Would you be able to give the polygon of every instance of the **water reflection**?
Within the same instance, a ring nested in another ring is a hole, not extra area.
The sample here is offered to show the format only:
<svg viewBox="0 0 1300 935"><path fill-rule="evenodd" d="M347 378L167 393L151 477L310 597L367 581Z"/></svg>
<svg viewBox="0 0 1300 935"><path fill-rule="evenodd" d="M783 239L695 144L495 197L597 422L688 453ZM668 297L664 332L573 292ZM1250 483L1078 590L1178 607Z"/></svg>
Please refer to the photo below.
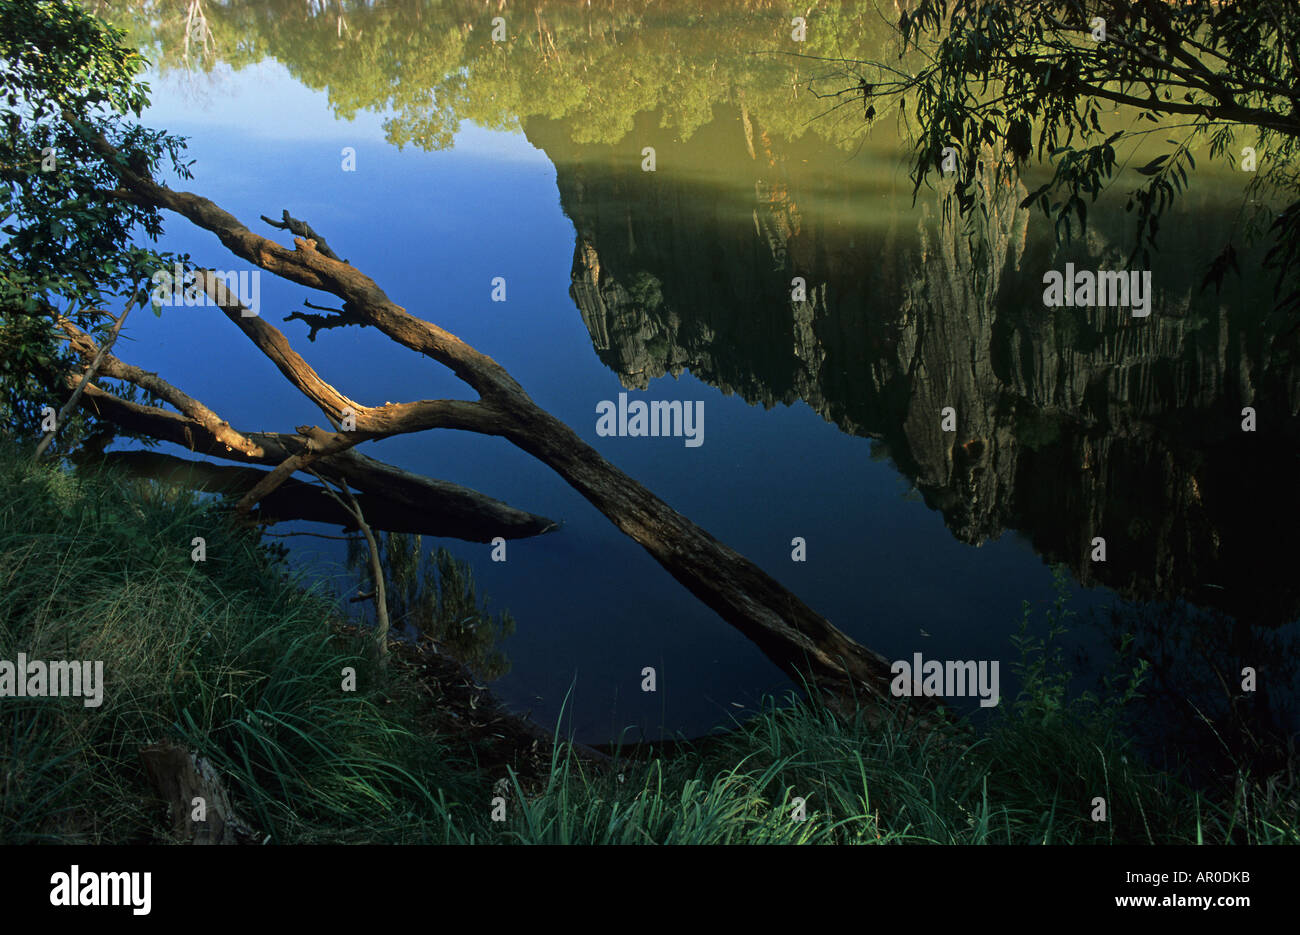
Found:
<svg viewBox="0 0 1300 935"><path fill-rule="evenodd" d="M942 193L924 193L914 206L896 131L881 123L866 137L860 113L809 94L806 85L824 69L815 60L754 53L779 48L785 26L763 3L673 3L511 4L509 42L493 44L482 3L233 1L203 5L212 42L203 63L239 66L274 56L308 87L326 89L340 118L364 109L387 113L389 141L429 148L449 147L462 120L493 128L519 127L556 167L561 206L576 227L571 294L599 357L629 389L684 372L765 408L802 401L849 435L870 436L960 541L977 545L1012 529L1025 535L1045 561L1065 563L1083 585L1106 585L1135 603L1113 622L1166 670L1165 688L1229 696L1233 671L1254 664L1274 687L1294 676L1278 664L1268 631L1300 617L1295 544L1265 524L1299 516L1294 476L1300 396L1294 325L1276 320L1269 282L1255 276L1227 281L1221 293L1199 289L1202 268L1219 248L1241 184L1209 168L1167 227L1151 273L1156 292L1150 317L1134 318L1123 308L1044 308L1041 276L1049 269L1120 267L1128 234L1124 214L1093 209L1086 240L1058 248L1042 220L1018 206L1026 189L989 181L991 211L973 231L944 213ZM184 65L188 0L104 4L166 68ZM804 52L810 56L879 57L889 29L857 3L827 7ZM1212 679L1198 665L1200 650L1173 650L1172 629L1194 640L1231 643ZM1255 408L1259 431L1240 430L1244 406ZM956 413L957 432L944 432L939 416L947 406ZM645 146L656 148L656 172L641 171ZM1096 537L1106 539L1106 561L1093 561ZM1258 256L1242 253L1242 269L1258 270ZM1277 707L1277 698L1260 693L1253 703Z"/></svg>
<svg viewBox="0 0 1300 935"><path fill-rule="evenodd" d="M942 192L913 209L906 186L879 192L844 168L843 153L815 141L778 141L766 133L752 157L741 115L731 112L679 143L663 137L654 114L618 146L581 146L565 124L531 119L525 133L556 163L562 204L577 229L572 294L601 358L630 389L685 371L764 407L802 400L846 432L874 437L961 541L976 544L1012 529L1025 533L1045 559L1068 564L1083 584L1104 584L1137 601L1186 598L1251 622L1274 625L1297 617L1300 595L1286 572L1298 557L1293 543L1258 534L1262 517L1297 514L1295 413L1300 396L1293 342L1268 316L1273 294L1262 279L1201 292L1196 264L1222 226L1220 205L1192 204L1155 263L1153 314L1137 319L1125 308L1044 308L1041 275L1051 268L1118 268L1125 217L1101 217L1085 242L1059 248L1019 205L1026 189L988 181L991 208L976 235L941 212ZM641 142L658 147L658 172L640 170ZM1242 432L1242 407L1254 407L1261 431ZM957 432L942 431L940 412L955 409ZM806 280L806 300L791 300L794 277ZM1105 561L1093 561L1095 536L1105 538Z"/></svg>

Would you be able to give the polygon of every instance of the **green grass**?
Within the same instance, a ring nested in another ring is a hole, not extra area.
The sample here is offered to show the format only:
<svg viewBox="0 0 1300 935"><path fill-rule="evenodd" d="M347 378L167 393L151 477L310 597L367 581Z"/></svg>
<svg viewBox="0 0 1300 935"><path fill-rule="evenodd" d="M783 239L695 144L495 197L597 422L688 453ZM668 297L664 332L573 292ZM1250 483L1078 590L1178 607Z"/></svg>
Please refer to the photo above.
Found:
<svg viewBox="0 0 1300 935"><path fill-rule="evenodd" d="M417 736L386 702L401 688L388 684L367 658L365 642L345 640L330 625L335 609L288 576L251 534L235 528L213 504L149 484L111 477L76 478L53 468L32 469L25 458L7 454L0 463L0 657L104 660L106 688L101 708L85 708L79 699L8 698L0 701L0 841L130 842L152 840L166 825L165 809L152 805L138 750L165 737L185 743L217 766L248 821L276 841L394 839L433 834L446 823L446 809L432 785L431 765L448 766L448 756L435 739ZM357 692L342 692L342 672L349 665L357 670ZM194 536L206 539L206 562L190 560ZM446 769L437 780L445 787L456 774Z"/></svg>
<svg viewBox="0 0 1300 935"><path fill-rule="evenodd" d="M1033 721L1013 713L981 737L955 726L951 736L925 735L895 725L871 730L861 723L847 725L812 705L771 703L761 715L699 755L623 764L624 780L586 770L571 757L558 753L550 785L542 795L523 801L513 826L498 833L510 840L551 843L906 843L989 844L1299 843L1294 788L1287 803L1257 812L1242 799L1217 804L1167 777L1144 768L1127 747L1093 722ZM1093 796L1106 798L1109 821L1092 821ZM796 796L805 800L806 821L793 821Z"/></svg>
<svg viewBox="0 0 1300 935"><path fill-rule="evenodd" d="M1020 636L1025 694L1007 702L980 732L960 722L940 731L841 722L814 704L770 701L760 716L671 757L620 760L612 767L592 767L561 742L541 787L480 770L470 752L424 729L413 686L369 661L365 639L339 635L339 608L289 573L255 535L231 524L216 502L111 475L73 474L0 450L0 658L103 659L106 672L105 703L93 710L76 699L0 698L0 841L134 843L166 840L166 809L154 800L137 754L143 745L167 738L184 743L215 764L244 819L273 842L646 843L1040 843L1299 842L1296 787L1241 774L1221 795L1184 788L1173 777L1147 769L1124 736L1124 707L1142 683L1140 669L1099 698L1067 698L1064 673L1051 641ZM507 779L505 822L491 821L497 781ZM1105 797L1109 821L1091 820L1093 796ZM341 691L343 668L356 669L358 691ZM194 536L206 538L206 563L190 558ZM806 821L793 820L796 798L804 799ZM1069 613L1058 605L1054 625Z"/></svg>

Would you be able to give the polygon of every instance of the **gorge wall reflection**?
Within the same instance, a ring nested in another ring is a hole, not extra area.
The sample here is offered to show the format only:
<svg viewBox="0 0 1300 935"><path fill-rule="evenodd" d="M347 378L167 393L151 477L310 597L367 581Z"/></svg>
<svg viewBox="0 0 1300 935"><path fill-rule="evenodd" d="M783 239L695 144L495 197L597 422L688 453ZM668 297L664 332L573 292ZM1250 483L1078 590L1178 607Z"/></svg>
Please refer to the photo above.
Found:
<svg viewBox="0 0 1300 935"><path fill-rule="evenodd" d="M1047 269L1120 267L1130 235L1116 193L1091 213L1088 236L1059 249L1042 217L1018 206L1024 188L1000 190L977 238L943 214L941 193L923 192L914 206L901 165L903 143L893 126L866 127L853 107L824 117L829 102L807 93L808 62L762 54L785 34L761 4L718 3L705 30L695 3L596 3L581 9L512 3L512 21L530 23L503 46L489 42L481 3L345 3L317 8L286 0L232 0L206 9L218 57L236 67L274 57L307 87L324 90L340 118L364 109L387 113L389 142L434 150L450 146L462 119L491 128L519 128L555 165L561 207L576 227L571 294L601 361L631 390L684 372L757 406L806 404L847 435L871 438L959 542L977 545L1013 530L1047 562L1064 564L1084 587L1109 587L1129 601L1109 619L1116 632L1133 631L1173 709L1186 686L1207 711L1233 687L1241 665L1256 666L1269 690L1221 707L1223 719L1251 704L1259 722L1295 723L1285 687L1295 685L1290 637L1300 610L1291 527L1297 517L1295 416L1300 408L1294 325L1274 319L1271 282L1258 275L1259 254L1241 253L1243 277L1204 291L1199 282L1238 206L1241 177L1208 167L1167 225L1152 266L1156 294L1150 318L1134 319L1126 309L1044 308L1041 276ZM832 5L806 47L809 55L875 56L889 38L882 22L849 3ZM186 2L106 3L143 37L158 38L161 68L178 67ZM795 484L775 458L762 469L773 483ZM1255 407L1261 431L1241 432L1241 408ZM959 431L941 432L939 412L954 407ZM657 172L640 171L644 146L656 147ZM807 301L789 300L794 276L807 280ZM1090 561L1094 536L1106 538L1107 561Z"/></svg>
<svg viewBox="0 0 1300 935"><path fill-rule="evenodd" d="M977 545L1012 529L1025 535L1045 561L1064 564L1084 586L1106 585L1135 605L1110 615L1116 643L1127 625L1155 667L1156 695L1166 701L1194 685L1198 700L1230 694L1243 666L1254 666L1280 693L1210 707L1238 721L1249 708L1254 729L1293 724L1294 665L1273 630L1300 615L1294 536L1268 530L1270 517L1298 517L1295 330L1274 319L1271 283L1258 276L1203 291L1201 266L1225 226L1223 205L1194 198L1153 263L1155 294L1150 318L1133 317L1127 308L1044 308L1041 274L1069 262L1086 269L1122 269L1126 216L1098 213L1083 241L1057 247L1048 225L1020 206L1024 185L997 187L976 232L943 212L943 192L923 194L915 208L898 167L857 164L818 140L774 140L751 115L732 110L681 142L662 132L658 114L639 115L637 129L618 146L575 145L572 127L534 117L524 131L556 164L562 205L577 229L571 292L599 355L630 390L685 372L766 408L803 401L846 433L871 437L962 542ZM1211 636L1227 649L1205 679L1205 645ZM656 146L658 171L646 174L638 164L642 145ZM1251 406L1268 431L1242 431L1244 406ZM942 432L939 415L946 405L957 410L958 432ZM791 301L791 281L806 279L807 301ZM1106 539L1106 561L1092 561L1096 536ZM1179 625L1202 635L1190 640L1170 636Z"/></svg>

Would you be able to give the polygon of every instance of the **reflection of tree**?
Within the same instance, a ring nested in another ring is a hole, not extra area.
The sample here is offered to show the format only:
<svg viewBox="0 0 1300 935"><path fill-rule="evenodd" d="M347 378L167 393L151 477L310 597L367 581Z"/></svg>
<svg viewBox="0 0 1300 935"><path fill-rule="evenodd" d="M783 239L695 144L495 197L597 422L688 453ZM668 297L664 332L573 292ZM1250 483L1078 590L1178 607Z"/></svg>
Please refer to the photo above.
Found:
<svg viewBox="0 0 1300 935"><path fill-rule="evenodd" d="M182 58L186 65L190 65L192 53L196 60L207 61L210 53L215 53L215 47L211 44L214 38L200 0L189 0L186 10L182 48Z"/></svg>
<svg viewBox="0 0 1300 935"><path fill-rule="evenodd" d="M509 672L511 664L499 647L500 642L514 633L515 621L507 611L495 617L479 604L471 570L441 546L428 555L422 550L422 536L397 533L382 533L378 535L382 564L386 577L386 596L393 627L431 640L441 649L469 667L479 677L490 680L499 678ZM367 550L354 539L348 539L348 565L360 573L363 591L372 591L374 586Z"/></svg>
<svg viewBox="0 0 1300 935"><path fill-rule="evenodd" d="M614 142L629 133L636 113L659 111L665 128L684 140L709 121L715 106L741 106L782 136L796 137L808 132L854 144L861 138L860 114L842 111L815 120L833 104L798 90L823 69L815 59L792 58L786 53L831 57L876 54L891 40L892 30L863 3L838 3L816 13L806 42L791 42L789 10L761 0L716 0L704 12L694 0L596 0L592 3L554 5L538 0L509 5L507 42L492 42L490 20L500 12L475 0L387 2L344 0L315 4L294 0L229 0L204 8L220 60L236 68L273 57L309 88L328 89L331 104L340 118L352 118L358 110L393 111L386 128L392 143L447 148L463 119L492 128L514 128L529 117L571 120L579 142ZM186 67L187 13L193 0L129 0L99 11L131 34L163 70ZM214 57L205 57L201 67L212 68Z"/></svg>

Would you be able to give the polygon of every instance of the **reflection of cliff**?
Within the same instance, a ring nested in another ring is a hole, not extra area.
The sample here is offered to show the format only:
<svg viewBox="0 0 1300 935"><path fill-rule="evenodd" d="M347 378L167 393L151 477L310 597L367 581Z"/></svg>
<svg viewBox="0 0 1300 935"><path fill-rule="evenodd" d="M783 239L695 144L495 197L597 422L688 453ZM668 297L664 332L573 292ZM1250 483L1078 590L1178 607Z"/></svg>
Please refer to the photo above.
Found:
<svg viewBox="0 0 1300 935"><path fill-rule="evenodd" d="M683 143L674 142L649 115L620 147L574 147L563 125L530 120L525 131L556 162L562 203L577 229L572 292L598 353L630 388L683 370L765 407L802 400L849 433L876 436L961 540L976 543L1012 528L1028 534L1045 558L1067 562L1084 582L1107 584L1134 598L1186 597L1262 621L1296 616L1300 600L1285 571L1299 551L1288 542L1259 540L1260 517L1300 514L1293 484L1300 382L1291 356L1262 324L1272 296L1257 283L1226 287L1222 297L1198 291L1199 231L1214 226L1210 210L1167 241L1152 273L1157 293L1150 318L1133 318L1127 309L1043 308L1041 277L1045 269L1117 267L1121 259L1110 242L1125 221L1117 218L1071 250L1057 251L1017 206L1024 189L1001 184L980 239L943 220L938 197L923 197L913 209L908 189L893 190L890 167L856 175L841 152L825 153L812 142L773 142L745 115L727 113ZM1249 403L1259 411L1260 433L1242 433L1240 409ZM958 432L942 432L939 412L948 405L957 410ZM643 145L656 146L658 172L640 171ZM1092 537L1106 537L1107 563L1089 561ZM806 279L806 300L791 300L791 279Z"/></svg>

